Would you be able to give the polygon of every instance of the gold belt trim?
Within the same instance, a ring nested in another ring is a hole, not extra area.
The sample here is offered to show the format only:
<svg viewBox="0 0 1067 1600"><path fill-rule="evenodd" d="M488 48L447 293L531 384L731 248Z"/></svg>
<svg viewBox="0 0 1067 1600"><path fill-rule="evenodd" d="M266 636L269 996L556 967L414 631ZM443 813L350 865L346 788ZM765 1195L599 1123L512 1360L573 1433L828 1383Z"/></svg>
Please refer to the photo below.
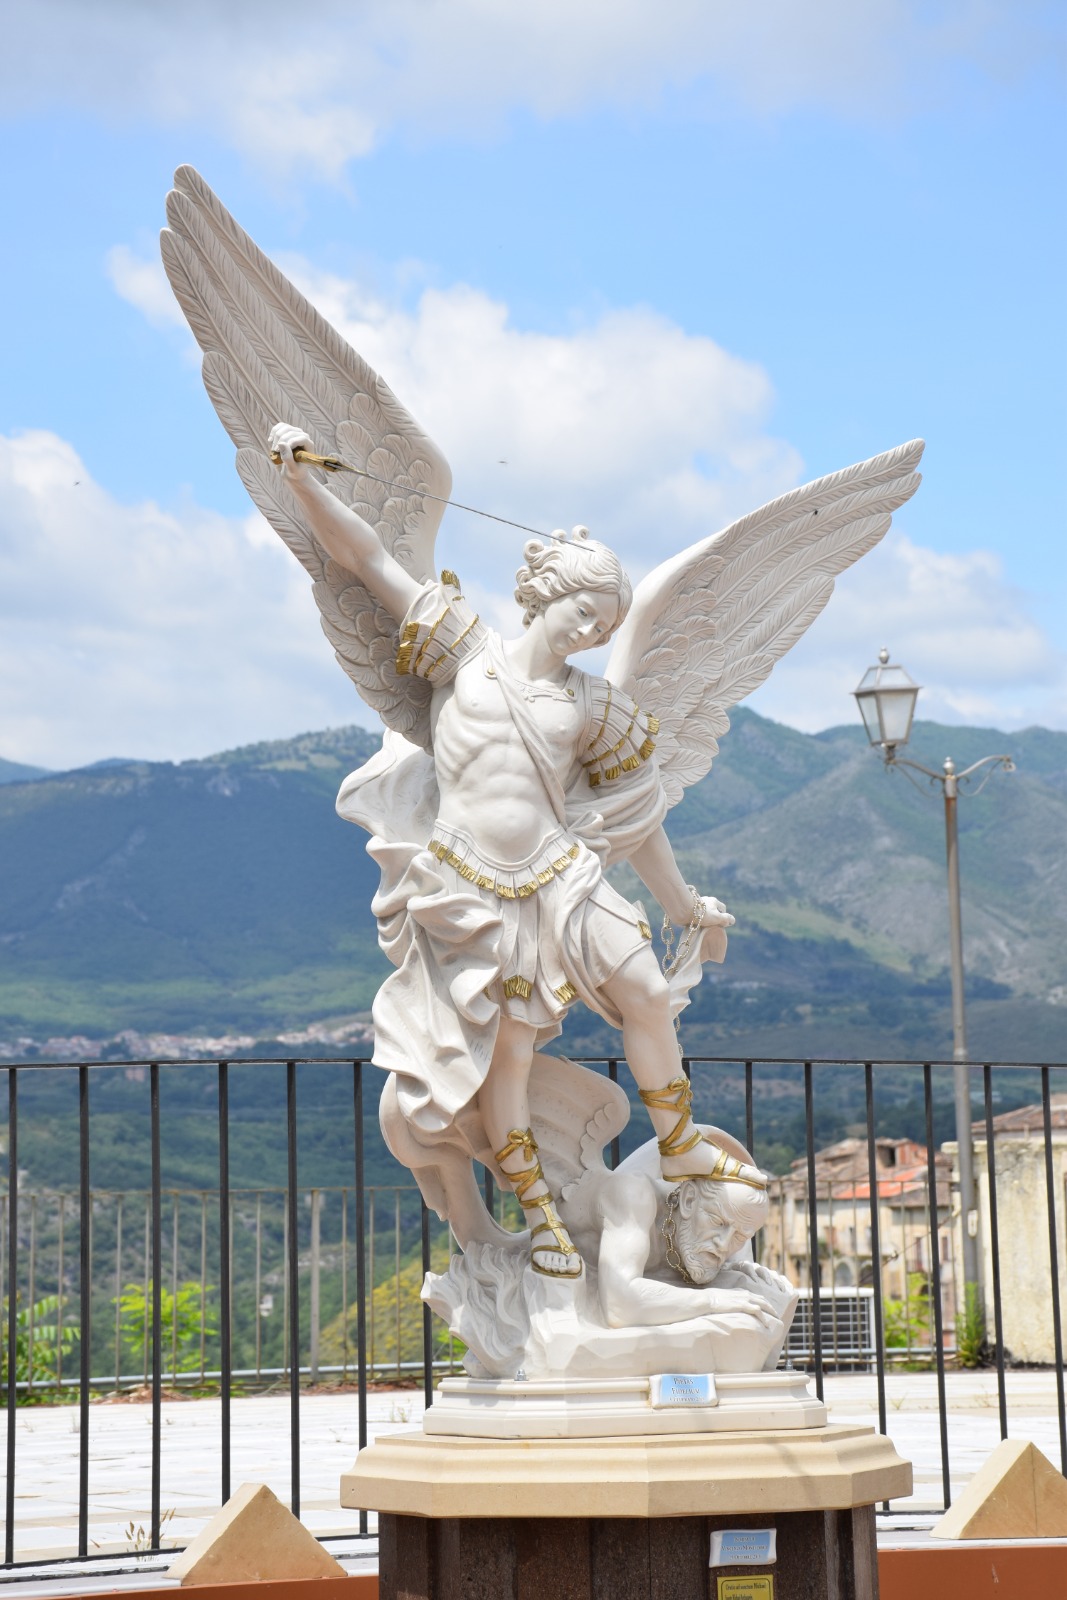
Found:
<svg viewBox="0 0 1067 1600"><path fill-rule="evenodd" d="M465 861L448 846L435 839L431 839L426 847L435 858L451 866L460 877L482 889L494 891L499 898L511 900L528 897L557 875L565 871L579 855L580 847L576 844L571 846L566 854L553 861L533 879L514 886L497 881L494 877L482 873L478 868Z"/></svg>

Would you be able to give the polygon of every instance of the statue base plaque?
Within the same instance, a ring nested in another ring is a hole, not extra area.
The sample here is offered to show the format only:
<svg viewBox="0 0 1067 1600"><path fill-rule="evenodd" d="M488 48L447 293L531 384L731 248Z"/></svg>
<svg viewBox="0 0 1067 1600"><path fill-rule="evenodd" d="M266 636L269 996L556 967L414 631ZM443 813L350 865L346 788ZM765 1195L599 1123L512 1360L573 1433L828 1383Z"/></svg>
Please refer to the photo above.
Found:
<svg viewBox="0 0 1067 1600"><path fill-rule="evenodd" d="M830 1425L814 1428L633 1437L504 1440L400 1434L368 1446L342 1481L341 1504L379 1513L380 1600L627 1600L658 1594L718 1600L721 1579L770 1577L773 1600L873 1600L877 1593L874 1503L911 1492L911 1469L886 1438L865 1427ZM773 1558L754 1565L728 1560L745 1546L773 1551ZM739 1535L717 1541L719 1565L711 1567L713 1533Z"/></svg>

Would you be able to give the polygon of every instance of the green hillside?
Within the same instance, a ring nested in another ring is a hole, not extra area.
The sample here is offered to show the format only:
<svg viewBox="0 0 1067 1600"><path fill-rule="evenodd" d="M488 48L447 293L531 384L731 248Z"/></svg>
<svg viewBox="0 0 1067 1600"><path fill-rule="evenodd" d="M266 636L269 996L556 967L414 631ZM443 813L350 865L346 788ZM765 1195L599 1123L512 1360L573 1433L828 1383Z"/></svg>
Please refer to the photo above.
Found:
<svg viewBox="0 0 1067 1600"><path fill-rule="evenodd" d="M0 1042L9 1059L32 1057L49 1041L77 1034L100 1045L122 1033L237 1034L260 1041L366 1012L384 969L368 907L377 880L360 831L337 819L332 804L340 777L369 756L375 740L351 727L176 764L120 762L0 786ZM740 709L712 771L668 821L686 875L723 898L738 917L725 967L710 970L685 1021L685 1046L696 1052L766 1056L936 1054L949 1050L948 933L941 798L917 793L900 773L886 773L856 727L807 736ZM1034 728L1017 734L919 724L911 748L932 767L950 752L960 766L979 755L1006 749L1019 767L959 807L970 1027L976 1055L1063 1061L1067 996L1061 955L1067 940L1063 887L1067 834L1067 735ZM574 1051L618 1048L615 1036L587 1013L571 1017L565 1044ZM646 896L625 870L619 883Z"/></svg>

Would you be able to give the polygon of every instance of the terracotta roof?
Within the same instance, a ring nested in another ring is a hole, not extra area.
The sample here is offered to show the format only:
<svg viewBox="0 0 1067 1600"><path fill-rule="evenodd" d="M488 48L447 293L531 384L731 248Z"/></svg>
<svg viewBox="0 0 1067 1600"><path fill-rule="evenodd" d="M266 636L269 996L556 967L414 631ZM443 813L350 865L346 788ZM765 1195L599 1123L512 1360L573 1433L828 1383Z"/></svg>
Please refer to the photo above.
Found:
<svg viewBox="0 0 1067 1600"><path fill-rule="evenodd" d="M993 1118L994 1133L1020 1133L1025 1137L1044 1138L1044 1121L1042 1104L1036 1103L999 1114ZM1050 1121L1053 1129L1067 1129L1067 1093L1050 1095ZM985 1117L972 1123L972 1130L975 1135L984 1136L986 1132Z"/></svg>

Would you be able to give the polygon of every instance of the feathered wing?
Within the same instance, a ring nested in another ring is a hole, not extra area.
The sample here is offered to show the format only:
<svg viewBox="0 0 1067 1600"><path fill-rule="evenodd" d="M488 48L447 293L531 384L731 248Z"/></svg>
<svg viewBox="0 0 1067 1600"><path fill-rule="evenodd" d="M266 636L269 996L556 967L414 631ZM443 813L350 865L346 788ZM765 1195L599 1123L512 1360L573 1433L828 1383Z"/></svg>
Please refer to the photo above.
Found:
<svg viewBox="0 0 1067 1600"><path fill-rule="evenodd" d="M685 788L707 774L729 722L728 711L766 680L776 662L796 643L829 601L836 576L874 546L889 529L893 512L913 495L921 481L916 469L925 445L913 442L795 489L659 566L638 585L631 610L616 638L606 675L660 718L657 752L669 804L676 805Z"/></svg>
<svg viewBox="0 0 1067 1600"><path fill-rule="evenodd" d="M538 1137L542 1166L551 1190L567 1199L585 1171L604 1167L603 1149L622 1132L629 1119L629 1103L624 1090L617 1083L570 1060L537 1053L529 1085L531 1115Z"/></svg>
<svg viewBox="0 0 1067 1600"><path fill-rule="evenodd" d="M255 504L310 573L323 628L343 668L386 724L418 744L428 745L429 684L394 671L399 627L353 574L331 560L311 536L296 501L269 460L266 442L271 425L281 420L305 427L320 454L335 454L397 487L352 474L336 474L330 487L377 531L386 549L417 580L432 577L434 542L443 507L428 495L447 499L452 479L443 456L385 384L246 235L193 168L180 167L166 205L169 226L161 235L162 256L170 283L204 354L203 377L211 401L237 449L237 469Z"/></svg>

